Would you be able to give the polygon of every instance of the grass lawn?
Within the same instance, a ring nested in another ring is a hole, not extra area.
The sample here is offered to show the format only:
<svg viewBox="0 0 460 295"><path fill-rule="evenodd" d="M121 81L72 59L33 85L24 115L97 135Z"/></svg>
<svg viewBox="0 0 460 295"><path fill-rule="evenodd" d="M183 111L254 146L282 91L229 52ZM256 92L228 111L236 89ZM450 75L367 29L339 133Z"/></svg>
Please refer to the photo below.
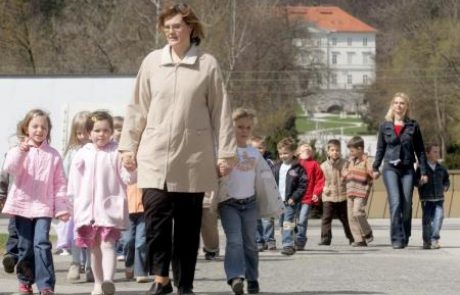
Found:
<svg viewBox="0 0 460 295"><path fill-rule="evenodd" d="M340 116L331 114L321 118L321 121L316 122L306 117L298 117L296 120L296 128L299 133L304 133L315 130L316 128L321 129L338 128L330 131L334 134L340 134L341 132L340 128L344 126L344 134L348 135L363 134L368 134L367 127L364 123L360 126L354 126L358 123L362 123L362 119L353 117L340 118Z"/></svg>

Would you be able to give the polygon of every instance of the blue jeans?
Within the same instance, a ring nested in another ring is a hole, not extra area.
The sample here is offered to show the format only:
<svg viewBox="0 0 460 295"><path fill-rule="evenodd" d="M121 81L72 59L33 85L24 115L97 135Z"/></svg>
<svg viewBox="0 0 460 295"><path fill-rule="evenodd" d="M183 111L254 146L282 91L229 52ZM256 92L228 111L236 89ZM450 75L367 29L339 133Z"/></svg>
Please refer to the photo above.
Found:
<svg viewBox="0 0 460 295"><path fill-rule="evenodd" d="M422 201L422 206L423 214L422 221L423 241L427 243L431 243L431 241L436 241L440 239L440 228L441 230L444 214L443 206L444 200L438 201Z"/></svg>
<svg viewBox="0 0 460 295"><path fill-rule="evenodd" d="M256 241L257 219L257 210L255 197L251 197L242 200L230 199L219 204L219 211L223 228L226 235L226 249L224 263L224 267L229 284L233 278L245 278L250 281L254 281L258 279L258 263L259 261Z"/></svg>
<svg viewBox="0 0 460 295"><path fill-rule="evenodd" d="M311 207L310 205L306 204L300 204L299 206L297 222L297 232L295 244L299 247L304 248L307 242L307 235L308 218Z"/></svg>
<svg viewBox="0 0 460 295"><path fill-rule="evenodd" d="M383 179L387 191L390 209L390 216L391 228L390 232L392 245L400 245L407 246L411 233L412 206L412 202L414 182L414 170L412 166L394 167L389 164L385 164L383 170Z"/></svg>
<svg viewBox="0 0 460 295"><path fill-rule="evenodd" d="M257 220L257 227L256 240L258 245L265 245L276 246L276 241L274 235L274 218L263 218Z"/></svg>
<svg viewBox="0 0 460 295"><path fill-rule="evenodd" d="M125 242L125 246L124 250L125 256L125 267L134 267L134 276L136 277L143 276L147 275L145 267L146 263L146 241L145 228L144 213L135 213L133 214L129 214L129 218L130 222L128 229L124 233L123 239Z"/></svg>
<svg viewBox="0 0 460 295"><path fill-rule="evenodd" d="M18 243L19 239L17 230L16 225L15 218L10 216L8 226L8 238L6 244L6 253L7 255L11 255L15 260L16 263L18 259Z"/></svg>
<svg viewBox="0 0 460 295"><path fill-rule="evenodd" d="M279 222L280 222L280 226L282 230L282 244L283 248L288 247L294 247L294 239L295 219L298 206L298 204L291 205L285 204L285 206L284 213L281 214Z"/></svg>
<svg viewBox="0 0 460 295"><path fill-rule="evenodd" d="M55 275L52 254L51 250L52 246L49 237L51 218L38 218L30 219L19 216L15 216L16 227L18 232L19 238L18 249L19 247L19 257L17 265L17 275L18 279L21 283L31 285L35 282L39 290L49 288L54 290L55 282Z"/></svg>

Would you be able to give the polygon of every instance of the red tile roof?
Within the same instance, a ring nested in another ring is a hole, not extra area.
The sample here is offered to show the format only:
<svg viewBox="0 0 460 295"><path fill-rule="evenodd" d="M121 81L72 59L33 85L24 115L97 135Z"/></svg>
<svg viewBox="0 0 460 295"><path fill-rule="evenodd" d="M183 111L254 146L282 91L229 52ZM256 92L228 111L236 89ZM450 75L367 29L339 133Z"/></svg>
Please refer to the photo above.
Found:
<svg viewBox="0 0 460 295"><path fill-rule="evenodd" d="M313 7L301 6L287 6L286 9L287 14L290 21L304 21L312 23L318 28L336 32L376 32L377 30L354 17L338 7L330 6L332 7L320 6Z"/></svg>

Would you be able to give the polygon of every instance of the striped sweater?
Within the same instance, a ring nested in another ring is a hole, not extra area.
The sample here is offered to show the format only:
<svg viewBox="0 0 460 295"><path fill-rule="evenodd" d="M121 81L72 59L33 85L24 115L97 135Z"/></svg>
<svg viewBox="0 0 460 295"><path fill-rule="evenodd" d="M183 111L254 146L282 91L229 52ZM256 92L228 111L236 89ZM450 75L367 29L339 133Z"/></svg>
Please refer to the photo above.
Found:
<svg viewBox="0 0 460 295"><path fill-rule="evenodd" d="M347 197L357 197L366 198L369 196L372 186L372 179L371 175L372 167L372 161L368 158L362 159L353 159L349 160L346 176L346 193Z"/></svg>

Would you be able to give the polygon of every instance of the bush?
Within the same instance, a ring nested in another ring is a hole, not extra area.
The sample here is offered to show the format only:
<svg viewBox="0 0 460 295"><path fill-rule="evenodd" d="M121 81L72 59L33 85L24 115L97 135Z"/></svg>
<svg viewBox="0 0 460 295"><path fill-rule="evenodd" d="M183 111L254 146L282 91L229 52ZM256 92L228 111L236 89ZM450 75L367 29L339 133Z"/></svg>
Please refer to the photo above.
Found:
<svg viewBox="0 0 460 295"><path fill-rule="evenodd" d="M445 158L445 166L449 169L460 169L460 144L455 143L448 146L446 152L447 152Z"/></svg>

